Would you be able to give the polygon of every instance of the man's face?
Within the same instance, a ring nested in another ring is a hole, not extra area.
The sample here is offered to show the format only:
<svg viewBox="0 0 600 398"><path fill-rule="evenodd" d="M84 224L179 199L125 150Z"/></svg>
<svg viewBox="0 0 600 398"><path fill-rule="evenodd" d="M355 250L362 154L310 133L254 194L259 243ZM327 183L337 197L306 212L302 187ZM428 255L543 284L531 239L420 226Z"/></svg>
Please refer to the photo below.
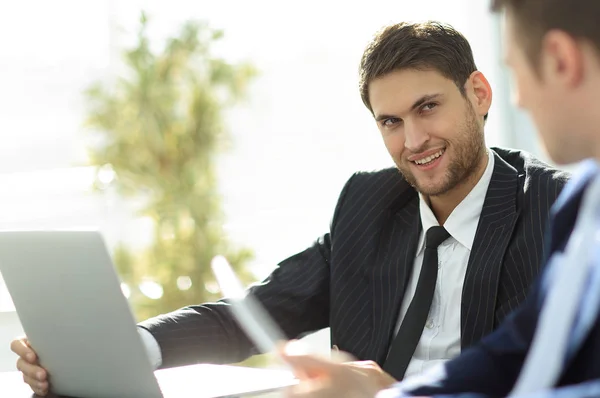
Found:
<svg viewBox="0 0 600 398"><path fill-rule="evenodd" d="M487 111L480 108L476 112L470 100L463 96L454 82L434 70L422 70L406 69L395 71L374 80L369 84L369 97L373 113L387 149L398 168L408 182L424 195L433 196L445 194L466 180L477 171L485 150L485 143L483 133L483 116Z"/></svg>

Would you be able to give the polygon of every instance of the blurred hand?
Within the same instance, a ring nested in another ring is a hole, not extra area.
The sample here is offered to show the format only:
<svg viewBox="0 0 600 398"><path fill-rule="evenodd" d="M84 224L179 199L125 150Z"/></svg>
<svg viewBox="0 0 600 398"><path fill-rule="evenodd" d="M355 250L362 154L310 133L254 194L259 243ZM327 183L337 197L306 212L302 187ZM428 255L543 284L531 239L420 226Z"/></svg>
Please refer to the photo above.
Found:
<svg viewBox="0 0 600 398"><path fill-rule="evenodd" d="M397 382L392 376L383 371L377 363L373 361L357 361L348 354L340 351L337 345L333 345L331 355L332 360L335 362L345 362L346 365L356 368L356 370L360 371L373 380L383 388L387 388Z"/></svg>
<svg viewBox="0 0 600 398"><path fill-rule="evenodd" d="M348 366L361 373L365 376L369 378L375 384L382 389L388 388L398 382L392 376L383 371L377 363L373 361L355 361L342 364Z"/></svg>
<svg viewBox="0 0 600 398"><path fill-rule="evenodd" d="M13 352L19 356L16 366L19 371L22 372L24 382L30 386L34 393L40 396L44 396L48 393L49 385L47 372L39 364L37 355L30 345L27 339L23 337L12 342L10 347Z"/></svg>
<svg viewBox="0 0 600 398"><path fill-rule="evenodd" d="M388 379L380 374L387 375L376 366L376 368L370 363L356 361L339 363L340 354L336 355L338 361L331 360L297 352L293 341L282 348L282 354L285 360L292 368L300 383L287 389L287 398L310 398L333 397L356 398L373 398L383 388L382 383L390 384ZM349 359L348 355L343 355L344 359Z"/></svg>

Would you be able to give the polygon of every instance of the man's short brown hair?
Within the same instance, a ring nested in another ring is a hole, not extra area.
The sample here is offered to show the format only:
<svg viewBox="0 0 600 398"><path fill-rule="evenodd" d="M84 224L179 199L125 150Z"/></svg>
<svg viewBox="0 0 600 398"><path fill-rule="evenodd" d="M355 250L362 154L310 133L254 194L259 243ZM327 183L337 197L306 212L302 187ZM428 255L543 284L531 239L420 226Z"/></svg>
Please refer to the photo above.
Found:
<svg viewBox="0 0 600 398"><path fill-rule="evenodd" d="M435 70L455 83L463 95L465 95L464 85L471 74L477 70L470 45L462 34L449 25L433 21L418 23L400 23L385 27L377 34L365 50L360 64L359 75L359 84L362 101L372 113L372 110L368 92L369 84L375 79L397 70L407 69L430 70Z"/></svg>
<svg viewBox="0 0 600 398"><path fill-rule="evenodd" d="M600 51L600 0L492 0L492 11L498 11L507 10L513 18L517 31L527 55L533 66L537 67L543 38L547 32L553 29L561 30L571 35L575 38L588 40Z"/></svg>

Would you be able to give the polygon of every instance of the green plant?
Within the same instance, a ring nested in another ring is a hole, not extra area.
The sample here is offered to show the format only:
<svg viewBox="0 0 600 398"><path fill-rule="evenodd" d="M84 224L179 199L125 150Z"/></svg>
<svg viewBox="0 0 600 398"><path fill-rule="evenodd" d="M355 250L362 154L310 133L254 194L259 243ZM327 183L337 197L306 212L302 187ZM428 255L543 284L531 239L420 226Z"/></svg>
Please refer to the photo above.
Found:
<svg viewBox="0 0 600 398"><path fill-rule="evenodd" d="M256 72L248 63L232 64L211 54L212 45L224 36L221 31L212 29L204 22L187 22L176 37L169 39L160 51L153 50L147 32L148 20L143 13L135 46L124 53L125 74L114 79L95 83L85 93L88 105L87 123L96 139L89 151L92 164L112 168L116 174L114 185L119 195L141 199L145 204L139 214L153 219L154 244L143 251L134 253L122 245L113 254L121 278L131 289L130 301L138 320L176 309L186 305L214 300L220 297L210 267L210 261L217 253L226 256L239 275L248 282L251 275L244 266L252 255L249 249L235 247L223 232L223 218L215 171L215 160L227 139L223 112L244 96L248 84ZM163 291L161 299L152 299L140 293L139 285L148 280L159 284Z"/></svg>

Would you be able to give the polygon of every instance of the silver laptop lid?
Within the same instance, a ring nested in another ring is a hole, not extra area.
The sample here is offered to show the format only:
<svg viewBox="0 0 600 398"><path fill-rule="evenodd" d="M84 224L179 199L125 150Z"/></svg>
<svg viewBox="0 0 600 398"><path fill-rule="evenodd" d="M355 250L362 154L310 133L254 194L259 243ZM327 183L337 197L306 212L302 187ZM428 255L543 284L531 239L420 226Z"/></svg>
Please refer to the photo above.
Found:
<svg viewBox="0 0 600 398"><path fill-rule="evenodd" d="M0 231L0 269L26 334L38 353L42 366L49 370L53 392L61 395L110 398L161 397L161 393L143 345L139 337L131 310L120 288L120 283L101 235L94 231Z"/></svg>

